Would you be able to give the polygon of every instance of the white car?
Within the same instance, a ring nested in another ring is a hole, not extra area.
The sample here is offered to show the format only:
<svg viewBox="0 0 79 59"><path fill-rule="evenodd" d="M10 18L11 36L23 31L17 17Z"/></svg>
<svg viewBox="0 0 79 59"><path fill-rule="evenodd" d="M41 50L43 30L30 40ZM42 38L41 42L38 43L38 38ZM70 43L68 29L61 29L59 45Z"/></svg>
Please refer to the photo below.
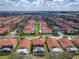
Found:
<svg viewBox="0 0 79 59"><path fill-rule="evenodd" d="M45 49L41 47L38 47L34 48L32 52L34 53L32 54L38 56L36 55L41 56L45 55Z"/></svg>
<svg viewBox="0 0 79 59"><path fill-rule="evenodd" d="M30 51L26 48L20 48L16 50L16 53L21 53L28 54L29 52Z"/></svg>
<svg viewBox="0 0 79 59"><path fill-rule="evenodd" d="M74 53L78 53L78 49L75 47L69 47L71 48L67 48L66 50L71 52Z"/></svg>
<svg viewBox="0 0 79 59"><path fill-rule="evenodd" d="M60 48L57 47L55 48L50 49L50 53L56 52L57 53L62 53L64 51Z"/></svg>
<svg viewBox="0 0 79 59"><path fill-rule="evenodd" d="M1 50L12 51L12 49L10 48L4 48Z"/></svg>

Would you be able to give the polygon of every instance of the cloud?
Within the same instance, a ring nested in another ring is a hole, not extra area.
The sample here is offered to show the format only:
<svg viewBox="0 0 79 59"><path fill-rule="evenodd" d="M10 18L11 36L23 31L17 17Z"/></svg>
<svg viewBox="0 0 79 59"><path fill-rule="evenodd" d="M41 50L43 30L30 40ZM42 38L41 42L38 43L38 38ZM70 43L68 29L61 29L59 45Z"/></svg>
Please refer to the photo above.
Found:
<svg viewBox="0 0 79 59"><path fill-rule="evenodd" d="M79 11L79 2L72 2L63 6L63 10L68 11L66 10L71 11Z"/></svg>
<svg viewBox="0 0 79 59"><path fill-rule="evenodd" d="M15 2L11 0L0 0L0 11L79 11L79 2L75 2L65 3L61 1L57 2L52 2L52 0L47 2L44 1L46 0L37 0L31 3L27 0L20 0L17 2ZM79 0L78 0L78 1L79 1Z"/></svg>

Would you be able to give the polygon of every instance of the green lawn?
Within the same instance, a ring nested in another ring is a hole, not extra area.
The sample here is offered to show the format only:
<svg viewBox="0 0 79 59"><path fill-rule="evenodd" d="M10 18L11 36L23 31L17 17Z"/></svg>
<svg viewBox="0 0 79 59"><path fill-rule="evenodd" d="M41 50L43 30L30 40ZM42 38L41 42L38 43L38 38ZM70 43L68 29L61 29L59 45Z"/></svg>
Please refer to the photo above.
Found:
<svg viewBox="0 0 79 59"><path fill-rule="evenodd" d="M48 36L50 34L18 34L16 35L20 37L24 36L25 38L25 36L30 37L42 36ZM50 35L52 35L51 33Z"/></svg>
<svg viewBox="0 0 79 59"><path fill-rule="evenodd" d="M0 59L10 59L10 55L5 55L7 56L0 56Z"/></svg>
<svg viewBox="0 0 79 59"><path fill-rule="evenodd" d="M36 26L35 24L36 28L35 26L36 32L37 35L39 31L38 19L38 16L35 17L35 22Z"/></svg>

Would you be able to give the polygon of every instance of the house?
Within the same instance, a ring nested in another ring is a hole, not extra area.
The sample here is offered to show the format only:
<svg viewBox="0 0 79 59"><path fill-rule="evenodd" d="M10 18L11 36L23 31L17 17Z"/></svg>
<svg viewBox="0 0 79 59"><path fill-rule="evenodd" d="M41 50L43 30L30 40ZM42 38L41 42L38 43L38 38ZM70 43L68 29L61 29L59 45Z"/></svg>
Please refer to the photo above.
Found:
<svg viewBox="0 0 79 59"><path fill-rule="evenodd" d="M23 30L23 34L35 34L35 26L34 28L35 24L34 17L31 17L31 18L25 26Z"/></svg>
<svg viewBox="0 0 79 59"><path fill-rule="evenodd" d="M58 42L55 38L52 38L48 37L46 41L46 43L50 53L56 52L55 53L63 52L63 50L60 46Z"/></svg>
<svg viewBox="0 0 79 59"><path fill-rule="evenodd" d="M30 53L31 41L27 39L22 39L24 40L20 40L22 41L20 42L16 51L16 53L21 53L26 54Z"/></svg>
<svg viewBox="0 0 79 59"><path fill-rule="evenodd" d="M70 51L68 52L76 53L78 50L74 44L69 40L66 38L62 38L58 40L60 44L65 51Z"/></svg>
<svg viewBox="0 0 79 59"><path fill-rule="evenodd" d="M52 34L52 29L50 29L45 21L41 20L39 20L39 33L48 34Z"/></svg>
<svg viewBox="0 0 79 59"><path fill-rule="evenodd" d="M45 39L41 37L39 38L34 38L32 41L32 51L33 55L40 56L46 55L45 54Z"/></svg>
<svg viewBox="0 0 79 59"><path fill-rule="evenodd" d="M0 35L4 35L8 33L13 30L13 29L17 27L18 23L19 23L25 18L22 16L16 16L18 17L14 16L9 16L11 17L1 17L0 20Z"/></svg>
<svg viewBox="0 0 79 59"><path fill-rule="evenodd" d="M0 33L1 35L6 34L7 34L7 32L11 30L11 26L5 25L7 26L5 26L1 28L0 29Z"/></svg>
<svg viewBox="0 0 79 59"><path fill-rule="evenodd" d="M42 33L47 34L52 34L53 32L53 30L47 27L42 27Z"/></svg>
<svg viewBox="0 0 79 59"><path fill-rule="evenodd" d="M0 39L0 55L12 54L11 53L16 44L17 40L14 38L10 38L8 39Z"/></svg>

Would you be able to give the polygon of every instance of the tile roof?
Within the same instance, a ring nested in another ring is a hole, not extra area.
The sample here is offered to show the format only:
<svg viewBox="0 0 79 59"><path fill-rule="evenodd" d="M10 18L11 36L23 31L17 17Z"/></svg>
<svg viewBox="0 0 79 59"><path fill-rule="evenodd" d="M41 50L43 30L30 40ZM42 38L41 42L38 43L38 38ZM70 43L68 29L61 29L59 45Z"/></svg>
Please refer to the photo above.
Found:
<svg viewBox="0 0 79 59"><path fill-rule="evenodd" d="M25 34L32 33L32 30L28 29L29 30L23 30L24 35Z"/></svg>
<svg viewBox="0 0 79 59"><path fill-rule="evenodd" d="M64 49L70 47L74 47L74 45L71 41L66 38L62 38L58 40L61 45Z"/></svg>
<svg viewBox="0 0 79 59"><path fill-rule="evenodd" d="M45 39L43 38L36 38L32 40L32 44L35 45L41 44L39 45L43 44L44 46L45 42Z"/></svg>
<svg viewBox="0 0 79 59"><path fill-rule="evenodd" d="M31 44L31 41L27 39L23 39L20 43L18 47L19 48L30 48Z"/></svg>
<svg viewBox="0 0 79 59"><path fill-rule="evenodd" d="M14 46L16 44L17 40L12 38L8 39L0 39L0 46Z"/></svg>
<svg viewBox="0 0 79 59"><path fill-rule="evenodd" d="M56 39L52 38L48 38L47 41L48 48L60 47L59 44Z"/></svg>

